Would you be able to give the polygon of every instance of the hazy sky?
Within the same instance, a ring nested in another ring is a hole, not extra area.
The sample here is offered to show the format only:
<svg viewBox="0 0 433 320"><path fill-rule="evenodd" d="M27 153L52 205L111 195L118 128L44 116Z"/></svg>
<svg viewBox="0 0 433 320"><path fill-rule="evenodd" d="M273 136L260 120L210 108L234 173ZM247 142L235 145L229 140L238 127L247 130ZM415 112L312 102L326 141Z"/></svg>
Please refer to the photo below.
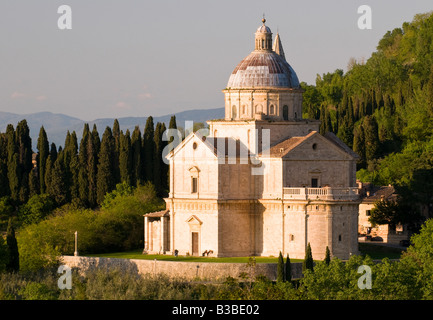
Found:
<svg viewBox="0 0 433 320"><path fill-rule="evenodd" d="M377 43L387 31L401 26L403 22L412 20L415 14L433 10L432 0L314 0L306 1L276 0L272 1L238 0L156 0L152 1L136 0L38 0L0 0L0 111L23 114L44 111L67 114L88 121L99 118L137 116L158 116L186 110L224 107L224 101L222 92L234 67L254 49L254 32L260 26L263 12L274 35L279 31L287 60L295 70L300 80L314 85L316 75L340 68L345 70L350 57L367 59L376 48ZM358 6L366 4L372 8L372 30L358 29ZM61 14L57 13L58 7L65 4L72 8L72 30L60 30L57 23Z"/></svg>

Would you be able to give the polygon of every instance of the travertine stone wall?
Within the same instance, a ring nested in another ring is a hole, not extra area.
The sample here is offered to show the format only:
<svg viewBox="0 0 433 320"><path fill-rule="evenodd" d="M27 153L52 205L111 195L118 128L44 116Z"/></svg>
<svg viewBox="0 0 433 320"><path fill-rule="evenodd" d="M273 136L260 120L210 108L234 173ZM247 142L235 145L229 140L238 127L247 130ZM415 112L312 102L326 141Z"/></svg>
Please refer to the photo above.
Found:
<svg viewBox="0 0 433 320"><path fill-rule="evenodd" d="M97 268L103 268L110 269L119 268L125 272L143 275L147 274L152 275L164 274L172 278L181 278L187 280L199 279L206 280L223 280L229 276L237 278L243 273L254 275L263 275L272 280L276 280L277 272L277 263L257 263L253 270L247 263L204 263L148 260L108 258L102 258L62 256L62 264L66 265L72 268L79 268L85 275L85 272ZM302 277L302 263L291 263L292 269L292 276L294 279Z"/></svg>

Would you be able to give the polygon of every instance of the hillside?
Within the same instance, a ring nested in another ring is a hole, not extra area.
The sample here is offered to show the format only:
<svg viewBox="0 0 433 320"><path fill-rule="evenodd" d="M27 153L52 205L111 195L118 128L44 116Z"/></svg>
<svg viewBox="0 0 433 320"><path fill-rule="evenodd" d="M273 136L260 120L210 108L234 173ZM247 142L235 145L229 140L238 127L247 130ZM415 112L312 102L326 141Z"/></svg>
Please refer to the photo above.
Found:
<svg viewBox="0 0 433 320"><path fill-rule="evenodd" d="M349 70L345 75L341 69L317 77L316 86L302 85L306 91L304 95L304 108L305 116L322 120L321 132L332 131L355 151L360 157L357 176L361 181L384 185L392 184L405 189L404 194L413 196L428 206L431 201L433 193L433 19L432 12L416 15L412 22L405 22L401 27L387 32L379 42L376 50L366 62L358 62L352 59L349 65Z"/></svg>

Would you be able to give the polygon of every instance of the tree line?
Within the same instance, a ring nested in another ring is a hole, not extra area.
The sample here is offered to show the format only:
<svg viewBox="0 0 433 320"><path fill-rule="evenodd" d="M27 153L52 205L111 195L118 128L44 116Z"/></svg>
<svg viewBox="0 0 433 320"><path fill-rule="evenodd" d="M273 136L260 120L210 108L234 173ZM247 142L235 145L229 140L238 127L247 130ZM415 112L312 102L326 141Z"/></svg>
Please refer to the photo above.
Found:
<svg viewBox="0 0 433 320"><path fill-rule="evenodd" d="M168 193L168 165L163 162L162 152L168 142L161 139L166 128L165 123L154 124L152 116L148 116L143 133L137 125L132 132L120 130L119 123L116 118L112 127L107 126L101 137L95 124L91 130L88 124L84 125L81 141L79 143L75 131L66 135L64 146L57 147L54 143L50 144L44 126L40 128L37 144L37 151L33 152L29 129L26 120L20 121L15 128L10 123L7 127L6 132L0 134L0 198L7 198L13 206L18 206L26 203L32 196L48 194L55 202L56 206L61 206L68 203L87 208L95 208L101 205L106 194L114 190L118 183L123 183L135 187L149 182L154 185L158 196L163 197ZM175 116L171 116L169 128L177 129Z"/></svg>

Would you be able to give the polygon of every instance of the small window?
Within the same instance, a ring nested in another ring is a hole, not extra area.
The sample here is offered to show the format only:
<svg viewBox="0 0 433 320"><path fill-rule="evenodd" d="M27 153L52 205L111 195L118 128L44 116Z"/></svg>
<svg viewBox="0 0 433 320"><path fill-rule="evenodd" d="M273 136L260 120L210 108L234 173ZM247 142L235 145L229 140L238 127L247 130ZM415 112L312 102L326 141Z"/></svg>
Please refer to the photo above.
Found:
<svg viewBox="0 0 433 320"><path fill-rule="evenodd" d="M366 210L366 216L370 216L371 214L371 210Z"/></svg>
<svg viewBox="0 0 433 320"><path fill-rule="evenodd" d="M341 241L342 240L342 236L340 234L338 237L338 241Z"/></svg>
<svg viewBox="0 0 433 320"><path fill-rule="evenodd" d="M275 112L275 110L274 105L271 105L270 108L270 113L272 116Z"/></svg>
<svg viewBox="0 0 433 320"><path fill-rule="evenodd" d="M312 146L313 150L316 150L317 149L317 145L315 142Z"/></svg>
<svg viewBox="0 0 433 320"><path fill-rule="evenodd" d="M195 150L197 148L197 144L195 141L193 144L193 149Z"/></svg>
<svg viewBox="0 0 433 320"><path fill-rule="evenodd" d="M197 193L198 191L198 178L196 177L192 177L192 186L191 190L193 190L190 192L194 193Z"/></svg>

